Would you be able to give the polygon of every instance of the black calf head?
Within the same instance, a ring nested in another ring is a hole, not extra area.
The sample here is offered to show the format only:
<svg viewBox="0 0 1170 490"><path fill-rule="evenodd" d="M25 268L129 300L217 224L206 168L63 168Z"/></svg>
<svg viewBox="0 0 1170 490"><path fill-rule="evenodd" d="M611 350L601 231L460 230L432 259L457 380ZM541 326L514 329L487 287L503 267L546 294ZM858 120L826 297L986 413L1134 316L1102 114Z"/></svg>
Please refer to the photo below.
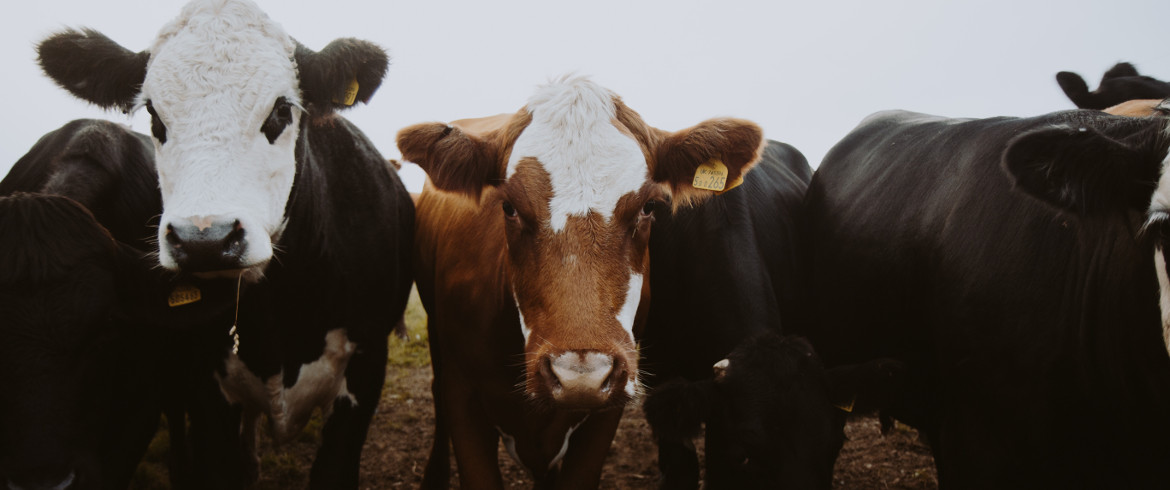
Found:
<svg viewBox="0 0 1170 490"><path fill-rule="evenodd" d="M1097 90L1090 92L1084 79L1075 73L1061 71L1056 76L1057 82L1068 97L1080 108L1102 110L1129 100L1146 99L1162 99L1170 96L1170 84L1147 76L1139 75L1135 67L1129 63L1118 63L1105 73Z"/></svg>

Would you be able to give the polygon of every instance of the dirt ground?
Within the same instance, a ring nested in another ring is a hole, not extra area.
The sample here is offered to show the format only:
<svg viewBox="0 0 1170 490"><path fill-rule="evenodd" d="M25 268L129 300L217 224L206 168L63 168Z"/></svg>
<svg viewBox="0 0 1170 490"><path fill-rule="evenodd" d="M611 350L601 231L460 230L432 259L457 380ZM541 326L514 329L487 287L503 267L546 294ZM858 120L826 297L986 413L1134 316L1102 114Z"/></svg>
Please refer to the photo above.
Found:
<svg viewBox="0 0 1170 490"><path fill-rule="evenodd" d="M432 442L434 418L430 389L431 373L426 348L425 316L415 298L407 313L408 339L391 338L390 360L382 401L371 425L361 464L360 488L365 489L418 488ZM845 428L847 440L835 467L834 489L937 489L935 469L929 450L920 440L916 431L899 423L883 437L876 416L857 416ZM629 407L612 445L603 473L601 489L656 489L656 450L639 407ZM314 420L296 442L273 448L262 434L261 445L261 479L251 488L259 490L289 490L307 488L308 473L320 435L320 421ZM167 488L165 463L166 435L161 432L143 463L131 488L145 490ZM505 482L513 488L531 488L531 481L500 446L500 460ZM459 487L452 460L452 488Z"/></svg>

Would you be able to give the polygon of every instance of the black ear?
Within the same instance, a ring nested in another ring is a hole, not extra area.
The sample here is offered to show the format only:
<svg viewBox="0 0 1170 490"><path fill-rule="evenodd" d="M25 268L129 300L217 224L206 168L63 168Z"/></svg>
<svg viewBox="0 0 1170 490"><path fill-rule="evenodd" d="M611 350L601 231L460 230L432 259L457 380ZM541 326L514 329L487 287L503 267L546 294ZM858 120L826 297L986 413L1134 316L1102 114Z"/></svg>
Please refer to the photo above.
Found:
<svg viewBox="0 0 1170 490"><path fill-rule="evenodd" d="M382 48L371 42L343 37L332 42L319 52L315 52L298 43L295 54L303 101L311 112L326 112L330 110L347 108L358 102L367 103L380 86L388 68L390 58Z"/></svg>
<svg viewBox="0 0 1170 490"><path fill-rule="evenodd" d="M1119 62L1103 74L1102 81L1103 82L1112 78L1125 77L1135 77L1140 75L1133 65L1127 62Z"/></svg>
<svg viewBox="0 0 1170 490"><path fill-rule="evenodd" d="M121 46L95 30L87 29L80 31L70 29L51 36L37 45L38 60L44 72L59 85L77 97L106 109L119 108L125 112L131 109L144 81L149 55L146 51L135 53Z"/></svg>
<svg viewBox="0 0 1170 490"><path fill-rule="evenodd" d="M1056 74L1056 79L1059 85L1069 99L1079 108L1085 108L1093 104L1092 98L1087 84L1081 76L1072 72L1063 71Z"/></svg>
<svg viewBox="0 0 1170 490"><path fill-rule="evenodd" d="M839 408L848 412L865 412L887 408L895 404L904 393L907 367L901 361L885 358L881 358L867 363L835 367L826 372L829 382L829 391L830 401Z"/></svg>
<svg viewBox="0 0 1170 490"><path fill-rule="evenodd" d="M1130 208L1141 210L1146 209L1158 179L1159 159L1151 152L1136 148L1105 135L1090 127L1053 126L1020 134L1009 142L1002 158L1002 164L1017 188L1057 208L1083 214Z"/></svg>
<svg viewBox="0 0 1170 490"><path fill-rule="evenodd" d="M647 397L643 405L644 414L654 433L655 437L671 441L685 441L697 436L701 429L701 424L708 419L711 410L713 386L710 380L691 382L681 379L674 379L655 388Z"/></svg>

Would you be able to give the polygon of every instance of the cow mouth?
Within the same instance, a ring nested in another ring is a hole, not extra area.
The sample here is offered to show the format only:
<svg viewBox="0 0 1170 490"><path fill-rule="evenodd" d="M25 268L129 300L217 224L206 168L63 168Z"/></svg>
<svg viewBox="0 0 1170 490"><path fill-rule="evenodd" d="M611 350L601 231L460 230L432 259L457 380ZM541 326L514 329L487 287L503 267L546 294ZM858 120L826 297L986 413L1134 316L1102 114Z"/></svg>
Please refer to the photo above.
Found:
<svg viewBox="0 0 1170 490"><path fill-rule="evenodd" d="M241 268L204 271L195 271L189 272L190 275L199 279L207 280L222 279L237 279L251 283L258 282L264 275L264 271L269 261L249 267Z"/></svg>

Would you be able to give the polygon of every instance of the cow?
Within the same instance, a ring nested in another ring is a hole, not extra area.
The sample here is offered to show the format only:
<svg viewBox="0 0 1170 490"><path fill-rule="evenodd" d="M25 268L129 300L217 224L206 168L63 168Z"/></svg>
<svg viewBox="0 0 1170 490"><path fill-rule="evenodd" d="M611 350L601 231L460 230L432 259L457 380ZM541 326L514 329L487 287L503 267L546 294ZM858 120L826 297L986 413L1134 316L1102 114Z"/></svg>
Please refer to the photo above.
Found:
<svg viewBox="0 0 1170 490"><path fill-rule="evenodd" d="M831 489L833 466L844 441L843 429L847 413L862 413L878 410L900 394L904 366L896 360L882 359L855 366L845 366L827 371L807 340L767 330L746 337L727 357L711 365L712 377L695 381L676 378L659 385L646 400L644 410L657 440L686 444L699 435L703 422L706 426L704 488L716 489L773 488ZM663 486L697 488L693 479L683 482L668 474Z"/></svg>
<svg viewBox="0 0 1170 490"><path fill-rule="evenodd" d="M906 364L904 393L886 412L923 432L934 453L940 484L952 488L1150 488L1164 485L1170 433L1170 359L1163 334L1170 331L1170 281L1165 268L1170 184L1164 171L1169 143L1166 118L1126 118L1093 111L1067 111L1027 118L953 119L894 110L870 116L830 150L815 173L806 198L813 319L804 332L829 368L885 356Z"/></svg>
<svg viewBox="0 0 1170 490"><path fill-rule="evenodd" d="M642 388L635 334L643 319L648 287L647 244L655 218L675 207L698 203L735 182L759 161L764 142L761 129L752 122L731 118L713 119L674 133L650 127L616 95L584 76L564 76L539 87L520 111L485 118L415 125L402 129L396 138L404 159L422 166L430 180L417 205L416 278L421 300L428 313L436 419L435 440L423 484L424 488L447 488L449 476L448 439L453 445L462 488L503 488L496 452L500 441L541 487L596 488L605 456L625 406L640 395Z"/></svg>
<svg viewBox="0 0 1170 490"><path fill-rule="evenodd" d="M413 233L413 206L400 181L364 134L336 112L368 100L380 86L389 61L383 49L366 41L339 38L317 53L298 43L253 3L246 0L196 0L187 4L176 19L164 26L150 48L135 54L94 30L64 30L38 44L39 62L47 75L75 96L104 108L145 109L151 116L151 133L162 206L157 233L159 265L198 278L226 278L242 287L232 320L202 330L202 336L190 342L187 362L202 374L188 381L189 442L193 458L193 486L205 488L240 488L256 475L255 428L262 414L276 442L298 435L318 407L326 414L321 443L310 474L311 488L357 488L360 452L383 387L388 335L404 310L411 282L410 249Z"/></svg>
<svg viewBox="0 0 1170 490"><path fill-rule="evenodd" d="M0 417L0 480L12 488L124 488L158 425L159 412L167 410L169 423L183 421L172 387L167 386L179 370L169 361L183 331L230 313L235 286L181 277L158 269L144 247L151 246L161 208L150 138L108 121L77 119L43 136L13 167L0 184L1 255L7 260L0 269L0 310L5 321L0 327L0 372L8 374L0 384L5 409ZM168 301L178 288L200 288L202 301L174 305ZM178 461L171 482L178 485L183 467Z"/></svg>
<svg viewBox="0 0 1170 490"><path fill-rule="evenodd" d="M1102 110L1130 100L1141 99L1162 99L1170 97L1170 83L1161 81L1148 76L1140 75L1132 64L1123 62L1115 65L1105 73L1097 89L1091 92L1083 78L1076 73L1063 71L1056 74L1056 79L1059 85L1072 102L1079 108Z"/></svg>

